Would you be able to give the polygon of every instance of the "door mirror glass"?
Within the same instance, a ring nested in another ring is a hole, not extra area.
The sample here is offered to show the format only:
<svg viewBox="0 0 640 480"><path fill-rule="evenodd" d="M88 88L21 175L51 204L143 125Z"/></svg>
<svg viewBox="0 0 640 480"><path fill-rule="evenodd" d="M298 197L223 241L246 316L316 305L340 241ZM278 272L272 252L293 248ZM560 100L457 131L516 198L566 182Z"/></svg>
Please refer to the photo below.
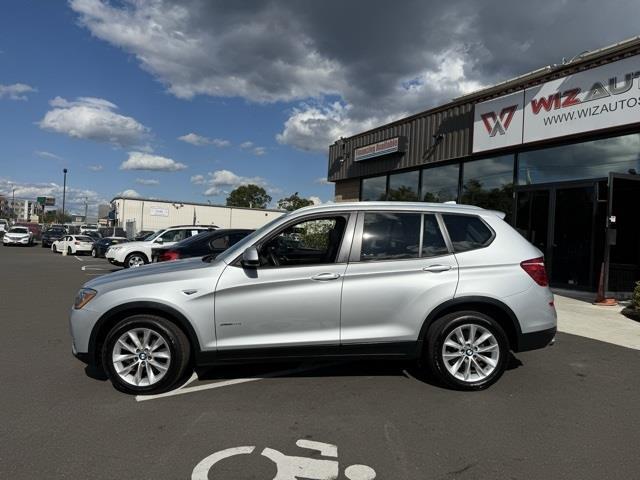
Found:
<svg viewBox="0 0 640 480"><path fill-rule="evenodd" d="M249 268L256 268L260 265L260 261L257 249L254 247L248 247L244 252L242 258L242 266Z"/></svg>
<svg viewBox="0 0 640 480"><path fill-rule="evenodd" d="M164 240L161 238L157 238L159 239L156 239L155 243L162 244L164 243Z"/></svg>

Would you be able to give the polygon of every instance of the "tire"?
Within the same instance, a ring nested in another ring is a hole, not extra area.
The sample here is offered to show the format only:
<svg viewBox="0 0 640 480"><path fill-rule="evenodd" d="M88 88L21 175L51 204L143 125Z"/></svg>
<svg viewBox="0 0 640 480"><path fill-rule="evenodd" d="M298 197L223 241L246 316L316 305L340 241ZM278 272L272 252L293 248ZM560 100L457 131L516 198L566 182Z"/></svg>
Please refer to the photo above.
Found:
<svg viewBox="0 0 640 480"><path fill-rule="evenodd" d="M54 253L58 253L57 247L54 243L52 246L52 250Z"/></svg>
<svg viewBox="0 0 640 480"><path fill-rule="evenodd" d="M107 334L101 353L103 367L115 388L127 394L155 394L165 392L177 386L184 378L190 363L190 344L184 332L173 323L162 317L153 315L139 314L121 320ZM135 344L129 333L133 333L139 341L138 347L144 346L145 332L151 332L146 344L147 348L152 347L158 339L162 339L160 346L150 351L136 351ZM114 362L114 355L132 355L132 359L123 359L119 362ZM128 348L124 348L119 341L123 336ZM151 377L147 369L151 370ZM139 371L140 378L136 377ZM152 357L158 354L157 358Z"/></svg>
<svg viewBox="0 0 640 480"><path fill-rule="evenodd" d="M68 255L72 255L73 253L72 254L72 249L69 245L69 247L67 247L67 253Z"/></svg>
<svg viewBox="0 0 640 480"><path fill-rule="evenodd" d="M445 315L437 320L430 326L427 334L425 358L429 370L446 385L455 389L472 391L486 389L501 377L507 366L509 354L509 343L502 327L492 318L482 313L474 311L460 311ZM476 342L487 335L486 339L475 346L469 340L474 337ZM460 344L465 348L459 349Z"/></svg>
<svg viewBox="0 0 640 480"><path fill-rule="evenodd" d="M97 257L97 252L95 248L94 247L91 251L91 255L94 259L95 258Z"/></svg>
<svg viewBox="0 0 640 480"><path fill-rule="evenodd" d="M141 266L149 263L147 257L143 254L138 252L134 252L126 256L124 263L124 268L129 268Z"/></svg>

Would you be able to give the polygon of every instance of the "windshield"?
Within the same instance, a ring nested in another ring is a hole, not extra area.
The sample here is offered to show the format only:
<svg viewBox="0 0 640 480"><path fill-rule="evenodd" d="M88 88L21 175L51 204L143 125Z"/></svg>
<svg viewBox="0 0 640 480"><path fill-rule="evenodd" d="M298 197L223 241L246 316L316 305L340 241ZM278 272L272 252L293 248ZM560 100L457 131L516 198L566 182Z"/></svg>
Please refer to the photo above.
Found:
<svg viewBox="0 0 640 480"><path fill-rule="evenodd" d="M140 238L140 240L150 241L153 240L165 231L165 229L162 229L158 230Z"/></svg>
<svg viewBox="0 0 640 480"><path fill-rule="evenodd" d="M272 220L241 240L232 247L228 249L221 254L217 258L225 261L234 257L247 248L255 239L260 237L265 232L269 230L273 225L289 216L291 213L287 213Z"/></svg>
<svg viewBox="0 0 640 480"><path fill-rule="evenodd" d="M9 233L29 233L29 231L27 228L23 227L14 227L9 230Z"/></svg>

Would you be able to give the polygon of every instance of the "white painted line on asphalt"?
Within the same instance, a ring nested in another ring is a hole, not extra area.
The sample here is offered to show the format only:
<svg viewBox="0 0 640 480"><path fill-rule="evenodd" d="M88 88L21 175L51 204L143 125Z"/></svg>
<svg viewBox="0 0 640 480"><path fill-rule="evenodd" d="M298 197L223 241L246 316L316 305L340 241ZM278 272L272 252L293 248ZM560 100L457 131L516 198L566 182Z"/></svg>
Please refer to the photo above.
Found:
<svg viewBox="0 0 640 480"><path fill-rule="evenodd" d="M245 383L258 381L264 379L277 377L310 371L330 366L334 366L338 363L321 364L274 372L266 374L260 377L233 379L185 388L186 385L193 381L193 376L183 387L164 393L153 395L137 395L135 398L137 402L158 399L213 389Z"/></svg>
<svg viewBox="0 0 640 480"><path fill-rule="evenodd" d="M79 261L83 262L85 260L80 258L76 255L74 255L74 258Z"/></svg>
<svg viewBox="0 0 640 480"><path fill-rule="evenodd" d="M108 265L96 264L90 264L88 265L83 265L81 268L82 271L111 271L112 267L106 266Z"/></svg>

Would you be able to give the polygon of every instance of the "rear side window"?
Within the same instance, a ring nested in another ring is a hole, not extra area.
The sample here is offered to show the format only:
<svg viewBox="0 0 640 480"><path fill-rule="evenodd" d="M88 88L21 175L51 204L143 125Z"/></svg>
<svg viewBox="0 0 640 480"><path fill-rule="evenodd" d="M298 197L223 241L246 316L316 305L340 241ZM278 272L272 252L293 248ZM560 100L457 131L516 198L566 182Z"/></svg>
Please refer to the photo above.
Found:
<svg viewBox="0 0 640 480"><path fill-rule="evenodd" d="M422 250L422 257L430 257L448 254L448 250L444 239L436 218L434 214L424 214L424 221L423 237Z"/></svg>
<svg viewBox="0 0 640 480"><path fill-rule="evenodd" d="M421 214L408 213L382 212L366 212L364 218L364 225L361 252L361 261L419 258Z"/></svg>
<svg viewBox="0 0 640 480"><path fill-rule="evenodd" d="M448 215L444 214L442 216L451 240L453 246L454 252L458 253L480 248L487 246L491 241L493 236L492 232L480 218L474 216L462 215Z"/></svg>

